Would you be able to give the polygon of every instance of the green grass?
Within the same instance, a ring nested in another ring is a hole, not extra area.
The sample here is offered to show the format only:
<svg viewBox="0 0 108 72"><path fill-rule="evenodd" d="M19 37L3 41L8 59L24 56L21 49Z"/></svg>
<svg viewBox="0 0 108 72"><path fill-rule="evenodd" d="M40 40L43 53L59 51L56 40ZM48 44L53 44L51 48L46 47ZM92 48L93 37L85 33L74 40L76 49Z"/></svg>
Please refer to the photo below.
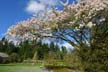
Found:
<svg viewBox="0 0 108 72"><path fill-rule="evenodd" d="M35 63L35 65L29 64L0 64L0 72L45 72L47 71L43 71L40 67L40 65L36 65Z"/></svg>

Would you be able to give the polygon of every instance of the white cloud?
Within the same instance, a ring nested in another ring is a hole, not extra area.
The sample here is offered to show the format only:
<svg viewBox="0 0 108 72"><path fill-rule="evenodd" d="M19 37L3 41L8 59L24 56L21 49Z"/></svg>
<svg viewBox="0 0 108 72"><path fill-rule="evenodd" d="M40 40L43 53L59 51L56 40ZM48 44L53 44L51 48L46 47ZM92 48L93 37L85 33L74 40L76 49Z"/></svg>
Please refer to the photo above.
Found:
<svg viewBox="0 0 108 72"><path fill-rule="evenodd" d="M40 0L41 3L47 5L53 5L53 6L58 4L58 0Z"/></svg>
<svg viewBox="0 0 108 72"><path fill-rule="evenodd" d="M35 0L30 0L27 5L26 10L26 11L30 13L34 13L44 10L44 9L46 5L48 9L49 7L50 6L54 6L58 4L58 1L57 3L58 0L37 0L39 1Z"/></svg>
<svg viewBox="0 0 108 72"><path fill-rule="evenodd" d="M44 9L44 5L35 1L30 1L27 6L26 9L27 12L31 13L35 13Z"/></svg>
<svg viewBox="0 0 108 72"><path fill-rule="evenodd" d="M65 43L61 45L63 46L70 49L71 48L73 48L72 45L69 44L69 43Z"/></svg>

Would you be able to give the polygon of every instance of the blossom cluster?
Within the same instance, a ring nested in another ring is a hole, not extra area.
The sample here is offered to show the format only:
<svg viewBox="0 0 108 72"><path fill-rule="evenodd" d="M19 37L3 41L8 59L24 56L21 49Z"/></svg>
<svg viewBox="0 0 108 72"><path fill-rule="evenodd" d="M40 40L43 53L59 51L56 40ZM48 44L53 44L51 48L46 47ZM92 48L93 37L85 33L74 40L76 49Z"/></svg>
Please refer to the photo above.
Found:
<svg viewBox="0 0 108 72"><path fill-rule="evenodd" d="M106 20L107 15L108 11L108 0L85 0L79 1L79 2L75 4L74 1L72 5L69 5L69 1L67 0L66 4L60 3L64 6L64 10L57 10L54 8L52 8L52 10L43 13L44 16L42 17L33 17L27 20L20 22L19 22L15 25L10 27L7 32L7 35L14 37L16 37L18 35L23 37L24 38L29 38L45 36L52 36L52 31L53 33L52 29L54 28L58 29L62 27L65 28L65 27L68 28L72 27L73 25L78 24L76 28L75 26L75 29L78 29L84 26L87 26L91 28L91 27L97 25L95 24L100 24L101 22Z"/></svg>

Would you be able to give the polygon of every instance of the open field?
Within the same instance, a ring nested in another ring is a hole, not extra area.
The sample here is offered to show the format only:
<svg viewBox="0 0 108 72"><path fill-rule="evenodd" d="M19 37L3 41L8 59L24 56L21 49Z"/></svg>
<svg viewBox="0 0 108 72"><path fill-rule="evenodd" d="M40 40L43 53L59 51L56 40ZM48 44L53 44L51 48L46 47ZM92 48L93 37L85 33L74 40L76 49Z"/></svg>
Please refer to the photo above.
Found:
<svg viewBox="0 0 108 72"><path fill-rule="evenodd" d="M47 72L43 70L42 70L39 65L32 65L26 64L28 65L24 64L25 65L21 64L8 64L4 65L6 64L1 64L0 67L0 72Z"/></svg>

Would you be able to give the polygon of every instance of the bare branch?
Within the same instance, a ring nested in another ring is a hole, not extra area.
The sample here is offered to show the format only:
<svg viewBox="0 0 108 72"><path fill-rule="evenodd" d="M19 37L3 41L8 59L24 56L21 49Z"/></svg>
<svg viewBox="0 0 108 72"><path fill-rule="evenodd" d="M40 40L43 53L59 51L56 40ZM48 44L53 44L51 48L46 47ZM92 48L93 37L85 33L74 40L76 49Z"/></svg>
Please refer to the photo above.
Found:
<svg viewBox="0 0 108 72"><path fill-rule="evenodd" d="M57 17L58 15L56 11L55 7L52 6L52 11Z"/></svg>
<svg viewBox="0 0 108 72"><path fill-rule="evenodd" d="M64 6L67 6L69 4L69 0L65 0L67 1L64 3L61 1L59 1L60 4Z"/></svg>
<svg viewBox="0 0 108 72"><path fill-rule="evenodd" d="M67 11L68 10L69 0L65 0L67 1L65 3L61 1L58 2L64 7L64 11Z"/></svg>
<svg viewBox="0 0 108 72"><path fill-rule="evenodd" d="M88 1L90 0L78 0L78 3L83 3Z"/></svg>

